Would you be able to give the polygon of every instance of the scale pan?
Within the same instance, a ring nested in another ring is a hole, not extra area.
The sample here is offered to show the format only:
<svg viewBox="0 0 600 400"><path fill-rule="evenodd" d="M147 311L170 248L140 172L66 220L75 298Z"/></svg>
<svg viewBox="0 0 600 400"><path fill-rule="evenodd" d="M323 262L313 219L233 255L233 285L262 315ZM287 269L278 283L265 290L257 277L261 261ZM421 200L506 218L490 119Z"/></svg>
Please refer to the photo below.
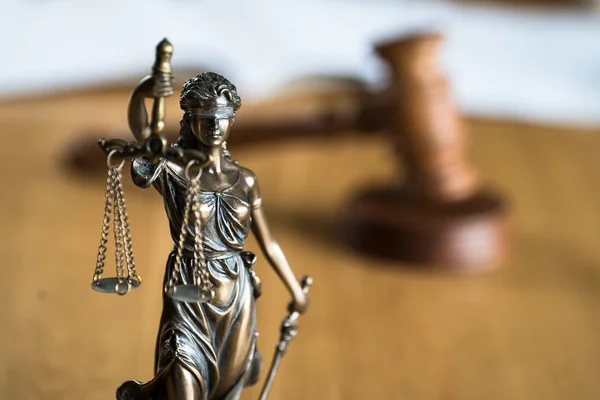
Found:
<svg viewBox="0 0 600 400"><path fill-rule="evenodd" d="M191 284L186 284L182 285L178 285L168 288L167 293L168 296L177 301L191 303L206 303L211 301L214 296L214 291L210 290L206 291L201 290L198 286Z"/></svg>
<svg viewBox="0 0 600 400"><path fill-rule="evenodd" d="M129 278L108 277L106 278L102 278L91 284L92 289L102 293L116 294L123 295L127 293L131 290L135 289L140 286L140 281L135 279Z"/></svg>

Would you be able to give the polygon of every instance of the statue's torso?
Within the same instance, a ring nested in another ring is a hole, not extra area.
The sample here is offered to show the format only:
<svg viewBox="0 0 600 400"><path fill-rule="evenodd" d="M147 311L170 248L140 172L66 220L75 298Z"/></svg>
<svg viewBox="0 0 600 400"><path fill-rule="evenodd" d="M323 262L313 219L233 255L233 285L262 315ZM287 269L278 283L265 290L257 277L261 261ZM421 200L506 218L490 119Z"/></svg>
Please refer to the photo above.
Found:
<svg viewBox="0 0 600 400"><path fill-rule="evenodd" d="M199 196L200 204L200 215L205 252L207 257L215 256L219 253L238 252L242 250L251 224L251 208L248 198L248 190L242 178L242 173L239 169L231 185L220 190L211 190L207 188L202 188ZM185 204L188 183L167 164L166 164L156 184L164 199L166 212L170 222L172 236L175 242L179 239ZM188 238L193 238L193 216L190 216L190 223L188 227ZM187 239L186 248L192 251L193 241Z"/></svg>
<svg viewBox="0 0 600 400"><path fill-rule="evenodd" d="M215 298L208 304L180 303L165 297L161 328L159 335L157 369L159 370L174 358L178 359L194 372L198 379L205 379L201 374L209 372L213 394L217 395L238 386L253 354L256 327L253 290L250 275L240 255L251 225L251 203L241 167L236 178L231 180L232 184L219 190L203 190L199 193L201 230L204 252L210 272L210 281L215 291ZM155 177L153 184L162 195L174 243L178 242L183 220L188 183L178 172L167 163L162 163L157 170L151 171ZM190 282L195 229L192 215L186 228L188 234L184 244L184 263L179 279ZM174 258L173 254L169 257L165 279L169 277L173 270Z"/></svg>

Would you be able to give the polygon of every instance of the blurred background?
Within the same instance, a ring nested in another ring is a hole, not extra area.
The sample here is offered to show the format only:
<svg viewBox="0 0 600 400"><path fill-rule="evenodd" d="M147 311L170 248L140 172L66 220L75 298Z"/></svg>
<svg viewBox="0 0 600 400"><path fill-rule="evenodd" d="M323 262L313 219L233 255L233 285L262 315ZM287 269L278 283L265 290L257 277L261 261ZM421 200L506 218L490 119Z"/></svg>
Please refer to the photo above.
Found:
<svg viewBox="0 0 600 400"><path fill-rule="evenodd" d="M148 69L156 39L165 36L178 45L173 61L176 68L207 68L220 71L238 85L247 98L265 97L290 80L312 74L350 75L376 85L385 80L385 71L371 50L373 43L406 32L431 29L443 32L447 39L441 62L452 81L456 98L463 110L471 115L486 115L555 122L598 123L600 98L600 51L597 38L600 34L600 16L597 3L591 0L485 1L292 1L282 2L261 0L250 3L234 0L221 1L93 1L81 3L54 0L42 2L7 0L0 10L5 18L0 32L10 40L0 64L0 93L2 97L59 90L131 79L135 81Z"/></svg>
<svg viewBox="0 0 600 400"><path fill-rule="evenodd" d="M6 39L0 59L0 156L3 180L0 213L0 263L0 399L113 399L116 387L127 379L151 379L156 331L161 310L161 285L166 258L172 246L161 200L156 193L135 188L124 174L136 261L145 284L124 298L98 294L89 289L100 233L105 181L104 161L85 168L69 160L103 158L91 150L99 137L127 137L126 107L131 89L152 67L155 45L165 36L174 44L173 66L178 85L200 71L211 70L225 75L237 86L244 103L232 132L272 121L309 120L317 111L345 104L359 92L379 92L393 83L388 66L374 50L375 44L420 32L437 32L444 37L437 63L449 82L449 97L462 119L466 156L484 188L491 187L509 204L505 222L511 250L486 273L463 274L364 255L338 243L340 214L357 189L398 181L403 172L386 135L365 133L351 123L337 134L280 134L286 140L253 140L231 147L234 158L258 174L271 226L297 276L310 273L315 279L310 308L283 362L271 398L275 399L597 399L600 392L600 47L600 3L596 0L467 1L359 0L299 1L186 0L63 1L4 0L0 5L0 35ZM266 291L258 303L260 348L268 364L289 297L252 239L248 247L259 254L257 270ZM167 126L177 131L180 112L176 96L168 99ZM260 390L252 387L241 398L256 398Z"/></svg>

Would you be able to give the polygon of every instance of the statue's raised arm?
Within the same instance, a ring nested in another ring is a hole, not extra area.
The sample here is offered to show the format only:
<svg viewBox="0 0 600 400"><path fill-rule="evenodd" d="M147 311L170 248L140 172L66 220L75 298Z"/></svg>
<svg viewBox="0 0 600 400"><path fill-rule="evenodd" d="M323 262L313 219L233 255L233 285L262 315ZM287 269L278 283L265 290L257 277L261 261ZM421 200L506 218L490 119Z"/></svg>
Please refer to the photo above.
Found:
<svg viewBox="0 0 600 400"><path fill-rule="evenodd" d="M151 133L156 134L162 134L164 127L165 105L163 100L173 94L173 86L174 80L170 63L173 50L171 45L165 38L157 47L156 61L152 69L152 73L142 79L132 93L129 103L127 116L130 130L137 141L142 144ZM152 120L148 122L148 115L145 104L145 100L150 98L154 99Z"/></svg>

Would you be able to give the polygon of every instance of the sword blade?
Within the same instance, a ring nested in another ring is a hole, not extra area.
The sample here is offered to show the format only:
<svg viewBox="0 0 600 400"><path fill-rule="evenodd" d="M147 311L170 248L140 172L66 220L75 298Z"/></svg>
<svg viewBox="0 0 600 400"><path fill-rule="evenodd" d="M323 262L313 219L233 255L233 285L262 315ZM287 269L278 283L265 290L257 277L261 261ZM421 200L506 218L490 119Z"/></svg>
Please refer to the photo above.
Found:
<svg viewBox="0 0 600 400"><path fill-rule="evenodd" d="M268 375L260 395L259 400L266 400L270 391L280 363L283 356L290 342L295 336L297 332L298 326L297 322L300 315L297 311L290 311L290 313L282 322L280 330L281 330L281 334L269 371ZM302 290L307 294L313 279L308 276L304 276L301 281Z"/></svg>
<svg viewBox="0 0 600 400"><path fill-rule="evenodd" d="M280 363L283 356L284 352L279 346L277 346L269 371L267 378L265 381L263 388L260 395L259 400L267 400L268 395L270 391Z"/></svg>

